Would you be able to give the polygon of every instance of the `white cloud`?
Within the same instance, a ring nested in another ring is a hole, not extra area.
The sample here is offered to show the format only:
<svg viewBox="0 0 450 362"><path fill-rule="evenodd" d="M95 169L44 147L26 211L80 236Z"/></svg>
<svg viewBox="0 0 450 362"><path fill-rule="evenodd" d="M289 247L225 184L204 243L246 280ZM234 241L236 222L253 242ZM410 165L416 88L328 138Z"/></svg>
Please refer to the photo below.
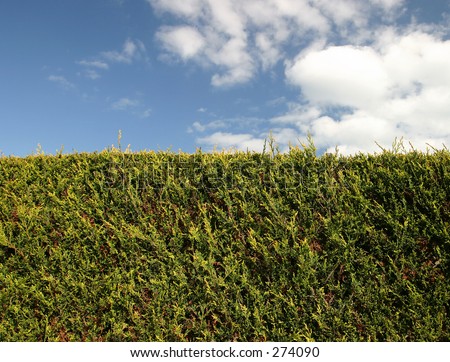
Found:
<svg viewBox="0 0 450 362"><path fill-rule="evenodd" d="M344 152L352 152L358 150L373 151L376 146L375 141L386 146L390 145L395 138L403 137L419 149L426 149L426 142L438 148L450 142L450 66L446 59L450 59L450 41L445 41L436 36L419 32L406 34L391 34L389 42L382 40L372 47L340 46L313 51L296 59L286 70L288 80L299 87L309 103L272 120L276 123L291 123L296 125L304 132L307 128L322 147L333 148L336 144ZM349 107L338 117L327 113L327 107L336 106ZM310 113L312 117L301 117Z"/></svg>
<svg viewBox="0 0 450 362"><path fill-rule="evenodd" d="M194 18L198 17L202 10L202 0L185 0L181 1L177 0L147 0L148 3L155 9L160 12L169 12L181 17L185 17Z"/></svg>
<svg viewBox="0 0 450 362"><path fill-rule="evenodd" d="M395 139L403 138L407 145L410 141L415 148L425 150L430 145L438 149L450 143L450 66L446 60L450 58L450 41L421 31L402 33L387 29L379 35L390 32L389 41L381 39L366 47L350 45L314 47L302 52L291 62L286 63L286 78L292 84L297 86L303 97L302 103L287 103L288 111L271 119L270 123L276 140L283 145L305 138L310 132L318 148L333 152L337 145L341 153L370 152L380 151L378 144L389 149ZM251 143L258 147L263 136L259 130L249 133L216 133L198 139L206 144L215 143L220 146L243 149Z"/></svg>
<svg viewBox="0 0 450 362"><path fill-rule="evenodd" d="M47 79L52 82L53 82L57 83L60 87L66 90L74 89L75 87L75 85L67 80L66 78L62 76L50 75Z"/></svg>
<svg viewBox="0 0 450 362"><path fill-rule="evenodd" d="M111 51L103 52L98 56L92 60L83 60L75 62L85 69L79 73L90 79L94 80L101 77L99 71L104 71L110 69L110 63L116 63L131 64L137 60L147 60L146 55L146 49L144 44L139 40L135 40L127 39L124 44L121 51Z"/></svg>
<svg viewBox="0 0 450 362"><path fill-rule="evenodd" d="M251 151L262 152L264 148L264 145L269 138L269 136L273 138L281 152L287 152L290 145L298 144L301 134L299 131L293 128L276 128L268 132L260 132L256 135L249 133L213 132L213 134L196 139L198 143L206 146L208 150L216 149L233 149L243 151Z"/></svg>
<svg viewBox="0 0 450 362"><path fill-rule="evenodd" d="M109 68L109 66L106 62L99 60L89 61L83 60L78 62L76 62L80 65L93 68L103 69L105 70Z"/></svg>
<svg viewBox="0 0 450 362"><path fill-rule="evenodd" d="M310 53L296 61L286 72L287 79L294 84L301 86L303 94L314 103L330 104L354 107L377 105L384 99L391 83L381 58L369 47L360 48L351 46L342 46L338 47L330 47L324 50Z"/></svg>
<svg viewBox="0 0 450 362"><path fill-rule="evenodd" d="M210 61L217 66L222 67L226 69L224 73L218 73L214 74L211 81L212 85L219 87L224 86L229 86L241 83L245 83L253 77L255 70L254 64L250 55L245 51L245 43L242 39L236 38L232 38L224 44L218 52L212 52L209 56Z"/></svg>
<svg viewBox="0 0 450 362"><path fill-rule="evenodd" d="M271 72L279 62L284 62L286 82L298 89L301 99L296 103L287 103L289 110L270 119L269 123L278 142L285 145L311 133L317 145L322 149L333 150L336 144L343 153L362 151L372 152L378 149L376 142L389 148L394 139L402 137L421 150L427 142L436 147L450 143L450 47L448 28L440 24L419 24L414 19L410 25L400 25L395 22L404 12L409 3L403 0L187 0L182 2L175 0L147 0L158 14L173 15L177 25L162 26L156 35L165 53L195 63L212 72L211 84L217 88L248 82L260 72ZM259 126L235 132L218 132L206 123L195 122L189 132L202 132L204 136L198 139L199 143L242 149L252 146L260 148L264 137ZM288 55L297 50L297 57Z"/></svg>
<svg viewBox="0 0 450 362"><path fill-rule="evenodd" d="M186 26L180 26L178 27L164 27L157 33L157 37L167 51L179 54L184 61L195 56L205 46L205 39L194 27Z"/></svg>
<svg viewBox="0 0 450 362"><path fill-rule="evenodd" d="M90 79L95 80L101 77L99 73L95 70L91 69L87 69L81 74L84 74L84 76Z"/></svg>
<svg viewBox="0 0 450 362"><path fill-rule="evenodd" d="M309 128L312 121L317 119L322 116L322 112L318 107L301 105L301 104L290 103L288 105L289 111L285 114L271 118L271 122L280 126L285 125L295 125L303 134L307 133Z"/></svg>
<svg viewBox="0 0 450 362"><path fill-rule="evenodd" d="M201 65L213 66L212 84L217 87L234 85L247 82L255 76L259 69L266 71L286 56L286 49L289 45L321 39L329 39L337 36L346 39L359 37L361 42L371 33L365 34L364 27L374 14L382 14L386 22L395 17L395 9L402 5L403 0L369 0L364 2L359 0L295 0L187 0L183 1L171 0L146 0L158 14L168 13L174 15L180 24L176 26L162 26L156 35L165 51L184 60L192 60Z"/></svg>
<svg viewBox="0 0 450 362"><path fill-rule="evenodd" d="M217 132L205 137L197 139L197 143L208 145L210 150L214 148L223 149L235 149L243 151L257 151L262 152L264 145L264 139L260 138L256 138L250 134L235 134L223 132Z"/></svg>
<svg viewBox="0 0 450 362"><path fill-rule="evenodd" d="M140 100L128 97L124 97L112 102L108 100L110 104L110 109L114 111L118 111L125 112L128 114L140 119L147 119L151 117L152 113L152 109L148 107L145 103Z"/></svg>
<svg viewBox="0 0 450 362"><path fill-rule="evenodd" d="M327 0L316 0L315 2L323 14L332 19L337 25L341 26L347 23L354 23L358 25L362 25L366 22L367 18L361 15L368 3L368 2L357 1L351 0L335 0L331 1Z"/></svg>
<svg viewBox="0 0 450 362"><path fill-rule="evenodd" d="M111 108L114 110L126 110L132 108L133 108L139 105L139 101L133 99L127 98L122 98L117 101L113 103L112 102Z"/></svg>
<svg viewBox="0 0 450 362"><path fill-rule="evenodd" d="M447 61L450 54L450 41L444 41L432 35L420 32L415 32L404 36L395 36L389 44L381 45L380 52L387 70L390 75L400 88L410 88L413 83L419 82L425 86L437 86L450 84L450 62Z"/></svg>
<svg viewBox="0 0 450 362"><path fill-rule="evenodd" d="M121 63L130 64L135 60L141 58L145 55L146 49L143 43L139 40L135 40L127 39L125 42L121 51L109 51L101 53L102 58L106 61L117 63Z"/></svg>
<svg viewBox="0 0 450 362"><path fill-rule="evenodd" d="M149 118L150 117L152 113L152 109L148 108L143 111L139 113L139 117L145 119L145 118Z"/></svg>
<svg viewBox="0 0 450 362"><path fill-rule="evenodd" d="M281 56L279 50L274 46L273 41L267 34L261 33L255 34L255 44L258 50L258 56L261 66L264 70L268 69L279 60Z"/></svg>
<svg viewBox="0 0 450 362"><path fill-rule="evenodd" d="M217 120L207 123L202 123L198 121L195 121L188 129L188 133L199 132L205 132L206 130L224 128L226 127L226 122L225 122L221 120Z"/></svg>
<svg viewBox="0 0 450 362"><path fill-rule="evenodd" d="M370 0L372 3L379 6L386 12L392 11L397 9L401 7L405 4L405 0Z"/></svg>
<svg viewBox="0 0 450 362"><path fill-rule="evenodd" d="M383 144L388 144L392 143L393 138L389 137L395 132L395 125L384 119L377 118L363 111L358 111L356 113L342 117L340 123L329 117L322 117L315 120L312 125L311 131L317 141L317 146L321 147L325 147L329 149L334 149L334 144L340 147L352 148L369 151L377 149L376 142Z"/></svg>
<svg viewBox="0 0 450 362"><path fill-rule="evenodd" d="M193 133L194 131L199 132L204 132L206 129L206 127L202 124L199 122L197 121L193 123L191 127L188 128L188 133Z"/></svg>

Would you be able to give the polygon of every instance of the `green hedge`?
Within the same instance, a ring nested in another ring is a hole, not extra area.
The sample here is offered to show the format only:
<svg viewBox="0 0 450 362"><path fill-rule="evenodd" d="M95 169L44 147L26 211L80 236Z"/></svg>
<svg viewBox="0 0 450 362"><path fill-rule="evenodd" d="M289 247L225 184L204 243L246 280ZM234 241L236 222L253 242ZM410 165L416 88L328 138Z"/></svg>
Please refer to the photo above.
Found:
<svg viewBox="0 0 450 362"><path fill-rule="evenodd" d="M348 157L329 154L318 156L311 145L304 148L292 148L286 155L273 151L261 153L223 153L122 152L114 148L97 153L0 158L0 341L450 341L450 280L450 152L445 150L432 153L385 151L377 155L359 155Z"/></svg>

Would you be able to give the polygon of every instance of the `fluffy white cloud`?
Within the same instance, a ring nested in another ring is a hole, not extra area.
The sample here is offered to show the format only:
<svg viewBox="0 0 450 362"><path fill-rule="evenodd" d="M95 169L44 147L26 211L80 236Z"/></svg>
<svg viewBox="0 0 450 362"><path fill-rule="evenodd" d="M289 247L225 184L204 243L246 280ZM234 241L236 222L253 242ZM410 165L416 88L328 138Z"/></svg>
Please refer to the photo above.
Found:
<svg viewBox="0 0 450 362"><path fill-rule="evenodd" d="M205 45L205 39L194 27L188 26L179 26L177 27L164 27L157 33L157 37L162 43L167 51L178 54L184 60L194 57Z"/></svg>
<svg viewBox="0 0 450 362"><path fill-rule="evenodd" d="M426 143L438 148L450 142L450 66L444 59L450 59L450 42L422 32L392 36L389 42L381 41L372 47L341 46L312 51L297 58L286 70L286 75L290 82L299 86L309 103L298 107L284 115L273 119L276 124L289 122L298 126L301 131L309 130L321 146L332 150L336 144L344 153L358 150L373 151L376 146L375 141L388 147L395 138L403 137L419 149L426 149ZM336 106L344 107L339 117L327 114L327 107Z"/></svg>
<svg viewBox="0 0 450 362"><path fill-rule="evenodd" d="M253 77L255 69L254 64L250 56L245 49L245 42L237 38L232 38L221 47L220 51L211 53L209 58L212 63L220 67L224 67L226 70L223 74L218 73L213 75L211 83L215 86L227 86L246 82Z"/></svg>
<svg viewBox="0 0 450 362"><path fill-rule="evenodd" d="M318 103L356 107L364 106L377 105L384 99L391 83L383 64L382 60L370 47L359 48L351 46L343 46L339 47L330 47L324 50L310 53L299 59L285 72L289 81L300 86L305 96L314 103Z"/></svg>
<svg viewBox="0 0 450 362"><path fill-rule="evenodd" d="M432 35L420 32L416 32L403 36L395 36L390 43L381 45L380 53L385 64L386 69L392 78L398 85L402 89L410 89L411 85L419 82L425 86L441 86L450 84L450 63L448 61L450 54L450 41L444 41Z"/></svg>
<svg viewBox="0 0 450 362"><path fill-rule="evenodd" d="M264 139L255 137L250 134L235 134L223 132L216 132L211 135L201 138L197 140L199 143L207 145L211 149L215 147L219 149L235 149L243 151L252 150L262 152L264 145Z"/></svg>

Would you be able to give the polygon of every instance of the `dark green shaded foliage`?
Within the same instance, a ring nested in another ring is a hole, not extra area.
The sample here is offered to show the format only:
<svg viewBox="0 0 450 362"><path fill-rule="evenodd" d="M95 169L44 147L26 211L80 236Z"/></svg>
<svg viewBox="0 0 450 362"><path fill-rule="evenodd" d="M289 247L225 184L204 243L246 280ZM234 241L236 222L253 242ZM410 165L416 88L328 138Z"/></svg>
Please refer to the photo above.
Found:
<svg viewBox="0 0 450 362"><path fill-rule="evenodd" d="M276 152L255 153L177 154L166 152L124 152L114 149L92 154L0 158L0 341L401 341L449 341L450 267L450 153L446 150L432 153L385 151L378 155L358 155L349 157L327 154L317 157L313 145L303 149L292 148L287 155Z"/></svg>

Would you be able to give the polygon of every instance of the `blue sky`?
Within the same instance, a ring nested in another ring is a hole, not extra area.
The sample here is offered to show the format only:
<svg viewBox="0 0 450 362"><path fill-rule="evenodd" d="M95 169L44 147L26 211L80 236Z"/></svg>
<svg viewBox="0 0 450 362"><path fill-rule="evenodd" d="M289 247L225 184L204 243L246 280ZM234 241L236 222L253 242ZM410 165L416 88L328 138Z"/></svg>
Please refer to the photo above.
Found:
<svg viewBox="0 0 450 362"><path fill-rule="evenodd" d="M4 0L0 2L0 120L1 124L0 149L3 154L23 156L34 153L39 143L46 153L55 153L63 147L65 152L99 151L117 143L118 130L122 130L122 148L130 144L132 150L167 150L193 152L198 146L205 150L228 148L260 150L270 131L282 150L305 141L309 133L321 151L332 151L337 146L343 154L379 151L378 144L389 148L396 137L411 141L415 148L424 149L429 145L438 148L450 145L450 1L440 0L174 0Z"/></svg>

